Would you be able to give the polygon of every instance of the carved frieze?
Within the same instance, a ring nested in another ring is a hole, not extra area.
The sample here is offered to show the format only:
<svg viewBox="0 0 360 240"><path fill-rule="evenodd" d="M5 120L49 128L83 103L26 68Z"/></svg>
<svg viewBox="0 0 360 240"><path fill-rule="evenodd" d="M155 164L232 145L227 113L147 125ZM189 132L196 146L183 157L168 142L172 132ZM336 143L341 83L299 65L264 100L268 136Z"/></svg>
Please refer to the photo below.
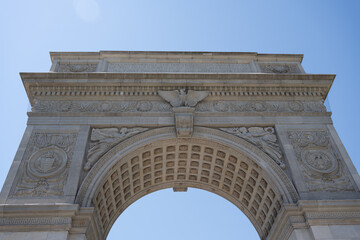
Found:
<svg viewBox="0 0 360 240"><path fill-rule="evenodd" d="M63 189L67 179L68 173L68 168L72 159L73 150L77 135L76 133L49 133L37 132L32 134L27 148L24 155L23 165L24 163L23 171L20 178L13 191L12 197L42 197L59 196L63 195Z"/></svg>
<svg viewBox="0 0 360 240"><path fill-rule="evenodd" d="M144 72L148 73L157 72L178 72L185 73L183 72L200 73L207 73L205 72L213 73L217 73L221 72L228 73L246 73L253 72L249 64L235 64L207 63L153 63L113 63L109 62L107 72L134 73L139 73Z"/></svg>
<svg viewBox="0 0 360 240"><path fill-rule="evenodd" d="M129 137L135 135L144 131L148 130L147 128L143 128L137 127L139 128L119 128L121 129L115 128L96 128L92 129L86 163L83 170L89 171L96 161L110 149L117 144Z"/></svg>
<svg viewBox="0 0 360 240"><path fill-rule="evenodd" d="M321 101L259 101L210 101L208 102L203 102L198 104L196 108L196 112L326 112L326 108Z"/></svg>
<svg viewBox="0 0 360 240"><path fill-rule="evenodd" d="M136 101L36 101L32 108L32 112L85 112L89 113L106 112L112 113L121 112L172 112L170 104L162 102Z"/></svg>
<svg viewBox="0 0 360 240"><path fill-rule="evenodd" d="M57 72L95 72L97 65L98 64L59 64Z"/></svg>
<svg viewBox="0 0 360 240"><path fill-rule="evenodd" d="M290 73L302 73L297 65L298 64L279 63L258 63L262 73L268 73L283 74Z"/></svg>
<svg viewBox="0 0 360 240"><path fill-rule="evenodd" d="M32 112L84 112L88 113L107 112L111 113L130 112L172 112L172 107L169 103L156 101L44 101L36 100L32 108ZM317 113L322 112L326 112L326 108L321 101L243 101L207 101L198 103L195 108L195 112L312 112Z"/></svg>
<svg viewBox="0 0 360 240"><path fill-rule="evenodd" d="M294 149L297 159L301 166L302 172L305 178L306 185L310 191L354 191L354 188L345 170L340 156L337 152L330 140L330 137L328 132L324 130L299 130L297 131L288 131L288 136Z"/></svg>
<svg viewBox="0 0 360 240"><path fill-rule="evenodd" d="M219 128L223 131L230 133L239 137L253 144L259 148L263 151L275 161L280 167L284 169L285 165L283 161L283 155L281 150L275 133L275 129L272 127L240 127L236 128Z"/></svg>

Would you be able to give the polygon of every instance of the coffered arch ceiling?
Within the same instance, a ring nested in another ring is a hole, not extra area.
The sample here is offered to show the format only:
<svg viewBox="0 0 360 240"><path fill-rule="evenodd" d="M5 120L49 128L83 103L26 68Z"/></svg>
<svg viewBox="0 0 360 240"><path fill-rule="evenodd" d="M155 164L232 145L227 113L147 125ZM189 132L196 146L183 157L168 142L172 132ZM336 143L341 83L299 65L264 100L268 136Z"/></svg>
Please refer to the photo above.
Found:
<svg viewBox="0 0 360 240"><path fill-rule="evenodd" d="M298 201L298 196L294 187L284 172L273 160L259 149L246 141L218 130L199 127L195 128L193 137L188 139L177 138L173 127L154 129L132 137L114 147L99 159L85 178L78 193L77 202L84 207L95 206L97 219L102 233L106 236L119 215L130 205L138 199L147 194L165 188L173 188L177 190L183 190L187 187L192 187L210 191L223 197L238 207L250 220L258 232L261 239L265 239L269 233L284 203L290 203Z"/></svg>

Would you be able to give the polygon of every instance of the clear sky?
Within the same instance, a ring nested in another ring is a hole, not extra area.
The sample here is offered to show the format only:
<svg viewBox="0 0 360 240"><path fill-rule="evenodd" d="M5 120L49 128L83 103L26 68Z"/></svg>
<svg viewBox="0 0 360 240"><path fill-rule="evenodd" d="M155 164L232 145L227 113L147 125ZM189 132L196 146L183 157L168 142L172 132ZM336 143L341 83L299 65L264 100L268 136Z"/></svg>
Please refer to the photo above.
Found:
<svg viewBox="0 0 360 240"><path fill-rule="evenodd" d="M151 1L69 0L56 1L46 0L22 0L10 1L2 0L0 6L0 41L1 125L0 145L1 159L0 186L4 181L26 126L27 112L30 107L18 72L47 72L51 64L48 52L55 51L143 50L148 51L237 51L267 53L296 53L304 54L303 66L308 73L324 73L338 74L328 97L330 103L334 124L357 169L360 169L359 137L360 133L360 102L359 98L360 88L360 13L360 0L347 1L313 0L309 1L269 0L260 1L224 0L220 1L202 0L155 0ZM222 239L259 239L250 223L242 213L227 201L213 194L199 190L191 190L186 193L174 193L170 190L163 190L144 197L128 208L118 219L108 239Z"/></svg>

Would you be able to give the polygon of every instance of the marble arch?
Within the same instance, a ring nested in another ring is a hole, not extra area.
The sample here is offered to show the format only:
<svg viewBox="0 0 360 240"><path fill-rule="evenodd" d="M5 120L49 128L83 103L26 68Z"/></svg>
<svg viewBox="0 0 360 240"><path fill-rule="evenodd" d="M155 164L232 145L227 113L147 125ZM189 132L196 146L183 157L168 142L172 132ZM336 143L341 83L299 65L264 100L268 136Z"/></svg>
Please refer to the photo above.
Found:
<svg viewBox="0 0 360 240"><path fill-rule="evenodd" d="M333 126L331 115L323 104L336 75L306 73L301 64L304 55L296 54L272 54L221 52L137 52L102 51L98 52L50 52L52 66L48 73L20 73L32 108L28 113L27 127L0 195L0 239L13 240L23 239L104 240L114 221L130 204L148 193L165 188L172 188L176 191L185 191L189 187L200 188L217 194L229 200L245 213L257 230L261 239L276 240L358 239L360 235L360 177Z"/></svg>
<svg viewBox="0 0 360 240"><path fill-rule="evenodd" d="M283 203L295 203L298 199L296 191L290 180L273 160L259 149L244 140L218 130L200 127L195 128L194 133L191 139L177 139L174 129L170 127L151 130L127 139L111 149L97 162L87 176L80 188L76 202L85 207L94 206L101 223L100 227L106 236L117 218L126 207L143 196L154 191L166 188L172 188L176 191L181 191L189 187L200 188L217 194L227 199L241 209L254 225L262 239L266 238L280 210Z"/></svg>

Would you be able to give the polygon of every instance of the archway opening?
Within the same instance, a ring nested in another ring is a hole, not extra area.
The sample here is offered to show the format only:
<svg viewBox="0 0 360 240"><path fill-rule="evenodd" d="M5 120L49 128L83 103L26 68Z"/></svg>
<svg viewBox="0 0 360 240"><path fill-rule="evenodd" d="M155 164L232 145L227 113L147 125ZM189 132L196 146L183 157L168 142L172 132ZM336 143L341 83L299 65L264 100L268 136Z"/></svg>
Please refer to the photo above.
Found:
<svg viewBox="0 0 360 240"><path fill-rule="evenodd" d="M234 240L243 239L256 240L260 239L258 233L249 220L236 206L222 197L210 192L194 188L189 188L187 192L174 193L171 189L164 189L147 195L138 200L128 207L118 218L112 227L107 238L108 240L123 239L156 239L160 240L165 239L181 240L186 239L190 240L201 239L223 239Z"/></svg>
<svg viewBox="0 0 360 240"><path fill-rule="evenodd" d="M195 137L191 139L184 139L160 140L143 146L121 157L117 154L122 152L114 148L115 155L109 154L113 160L105 159L107 163L114 163L101 173L97 187L91 189L91 205L95 207L97 217L102 235L106 237L113 224L124 210L137 200L153 192L167 188L182 189L190 187L202 189L216 194L228 200L244 213L257 231L261 239L266 238L280 210L284 200L283 196L268 174L268 170L259 165L260 161L255 161L245 153L215 142Z"/></svg>

